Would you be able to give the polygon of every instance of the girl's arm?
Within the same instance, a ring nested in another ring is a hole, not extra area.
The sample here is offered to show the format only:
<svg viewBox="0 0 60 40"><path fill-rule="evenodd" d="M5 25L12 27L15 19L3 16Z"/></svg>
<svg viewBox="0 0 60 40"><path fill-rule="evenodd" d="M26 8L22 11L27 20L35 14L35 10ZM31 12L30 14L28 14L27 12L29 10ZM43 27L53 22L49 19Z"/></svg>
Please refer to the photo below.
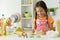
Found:
<svg viewBox="0 0 60 40"><path fill-rule="evenodd" d="M32 22L34 27L32 29L33 34L34 33L36 29L35 23L35 19L33 19Z"/></svg>
<svg viewBox="0 0 60 40"><path fill-rule="evenodd" d="M50 31L51 30L53 30L53 25L54 21L52 17L50 16L48 16L48 22Z"/></svg>
<svg viewBox="0 0 60 40"><path fill-rule="evenodd" d="M35 23L34 26L32 30L33 34L35 32L36 28Z"/></svg>
<svg viewBox="0 0 60 40"><path fill-rule="evenodd" d="M53 27L53 23L51 24L50 25L49 29L51 30L55 29Z"/></svg>

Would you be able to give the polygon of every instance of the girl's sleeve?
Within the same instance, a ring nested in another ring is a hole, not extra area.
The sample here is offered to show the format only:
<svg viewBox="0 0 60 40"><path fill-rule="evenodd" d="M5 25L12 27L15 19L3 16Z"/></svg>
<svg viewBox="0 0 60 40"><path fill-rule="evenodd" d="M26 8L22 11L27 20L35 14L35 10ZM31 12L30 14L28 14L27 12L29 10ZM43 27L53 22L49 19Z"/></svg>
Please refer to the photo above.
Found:
<svg viewBox="0 0 60 40"><path fill-rule="evenodd" d="M33 25L35 23L35 19L33 19L32 21Z"/></svg>
<svg viewBox="0 0 60 40"><path fill-rule="evenodd" d="M48 23L51 24L54 22L53 18L50 16L48 16Z"/></svg>

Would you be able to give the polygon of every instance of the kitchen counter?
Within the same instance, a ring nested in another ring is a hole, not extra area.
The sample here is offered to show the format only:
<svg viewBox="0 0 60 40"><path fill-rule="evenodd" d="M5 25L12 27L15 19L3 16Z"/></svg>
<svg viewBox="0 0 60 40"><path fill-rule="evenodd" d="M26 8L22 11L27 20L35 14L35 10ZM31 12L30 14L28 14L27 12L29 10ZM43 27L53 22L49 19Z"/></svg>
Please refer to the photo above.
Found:
<svg viewBox="0 0 60 40"><path fill-rule="evenodd" d="M60 40L60 38L58 37L54 37L53 34L54 31L49 31L48 34L40 37L35 37L37 36L31 37L32 36L25 37L14 34L5 36L0 36L0 40ZM26 33L29 33L27 34L31 33L31 31ZM55 35L56 35L56 34L55 33ZM51 35L53 36L50 36Z"/></svg>
<svg viewBox="0 0 60 40"><path fill-rule="evenodd" d="M26 38L20 37L13 35L11 36L4 36L0 37L0 40L60 40L60 38L50 38L46 37L36 38Z"/></svg>

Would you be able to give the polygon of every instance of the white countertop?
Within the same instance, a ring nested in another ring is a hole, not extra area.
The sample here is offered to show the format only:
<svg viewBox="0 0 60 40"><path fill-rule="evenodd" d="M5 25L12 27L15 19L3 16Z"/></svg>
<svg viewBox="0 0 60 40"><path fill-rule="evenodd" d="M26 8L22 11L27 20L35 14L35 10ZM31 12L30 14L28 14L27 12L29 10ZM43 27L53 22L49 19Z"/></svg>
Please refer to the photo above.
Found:
<svg viewBox="0 0 60 40"><path fill-rule="evenodd" d="M35 38L31 38L27 37L29 38L19 37L15 35L11 35L13 36L0 36L0 40L60 40L60 38L51 38L47 37Z"/></svg>

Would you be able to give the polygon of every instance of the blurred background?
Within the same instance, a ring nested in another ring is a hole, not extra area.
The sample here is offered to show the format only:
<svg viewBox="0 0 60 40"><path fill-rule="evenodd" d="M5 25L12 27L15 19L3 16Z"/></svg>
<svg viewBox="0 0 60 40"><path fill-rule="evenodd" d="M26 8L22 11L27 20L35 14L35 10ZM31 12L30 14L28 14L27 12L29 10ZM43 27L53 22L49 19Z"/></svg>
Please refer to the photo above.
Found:
<svg viewBox="0 0 60 40"><path fill-rule="evenodd" d="M32 20L34 17L34 7L36 2L41 0L0 0L0 18L2 18L2 13L6 19L7 18L8 18L13 14L19 13L21 16L21 18L20 23L15 24L21 27L26 29L27 28L32 28L33 27ZM48 10L48 15L51 15L53 17L54 21L59 20L60 20L60 0L42 0L47 4ZM55 25L54 24L54 26L55 26Z"/></svg>

